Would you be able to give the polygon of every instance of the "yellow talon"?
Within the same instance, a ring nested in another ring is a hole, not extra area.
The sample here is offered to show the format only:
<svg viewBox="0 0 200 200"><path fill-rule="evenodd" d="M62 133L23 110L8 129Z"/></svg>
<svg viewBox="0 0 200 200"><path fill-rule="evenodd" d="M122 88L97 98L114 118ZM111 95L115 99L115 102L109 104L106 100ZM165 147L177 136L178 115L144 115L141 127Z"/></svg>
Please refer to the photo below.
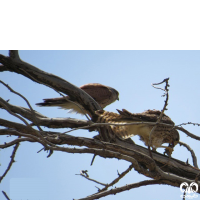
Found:
<svg viewBox="0 0 200 200"><path fill-rule="evenodd" d="M166 147L165 150L164 155L167 154L170 158L173 151L173 148L171 147Z"/></svg>

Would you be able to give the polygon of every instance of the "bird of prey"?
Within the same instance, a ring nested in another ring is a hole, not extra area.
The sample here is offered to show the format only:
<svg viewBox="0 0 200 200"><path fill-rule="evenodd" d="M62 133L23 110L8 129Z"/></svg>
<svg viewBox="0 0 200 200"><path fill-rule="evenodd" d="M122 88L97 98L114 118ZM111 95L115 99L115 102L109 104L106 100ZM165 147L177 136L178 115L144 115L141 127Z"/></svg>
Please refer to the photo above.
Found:
<svg viewBox="0 0 200 200"><path fill-rule="evenodd" d="M153 126L152 122L157 122L158 119L161 113L159 110L148 110L144 112L140 113L131 113L128 111L124 109L121 110L123 111L117 110L119 114L102 110L96 111L97 118L97 122L104 123L110 123L114 124L110 126L113 132L119 137L123 139L126 139L131 137L135 135L139 135L140 139L144 142L146 146L148 146L150 133L155 124ZM162 124L157 124L156 128L152 134L151 137L151 142L150 146L152 147L154 151L159 147L165 148L166 153L169 152L171 156L171 154L173 150L173 148L179 141L179 134L177 130L173 129L174 123L168 116L164 114L161 121L159 122ZM130 125L122 125L125 124L130 123L133 122L138 122L138 124ZM165 146L161 144L168 143L169 143L169 146Z"/></svg>
<svg viewBox="0 0 200 200"><path fill-rule="evenodd" d="M102 108L106 108L105 107L119 99L119 95L118 91L111 87L106 86L98 83L91 83L81 86L80 88L90 95ZM61 107L61 108L70 110L70 112L73 112L81 114L87 113L87 111L80 105L75 101L71 102L69 102L73 100L68 96L65 97L55 98L42 99L45 101L41 103L37 103L36 105L41 106L56 106ZM72 103L75 102L76 104ZM78 104L79 106L75 105Z"/></svg>

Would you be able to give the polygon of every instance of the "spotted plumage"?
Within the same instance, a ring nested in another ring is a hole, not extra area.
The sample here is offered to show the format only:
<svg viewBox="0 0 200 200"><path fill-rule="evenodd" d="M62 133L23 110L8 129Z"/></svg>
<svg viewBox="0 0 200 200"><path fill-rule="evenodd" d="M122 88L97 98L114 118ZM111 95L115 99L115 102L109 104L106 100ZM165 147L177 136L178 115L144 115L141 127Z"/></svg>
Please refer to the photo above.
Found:
<svg viewBox="0 0 200 200"><path fill-rule="evenodd" d="M124 109L122 111L118 110L119 114L111 112L103 111L96 111L97 118L97 122L103 123L107 123L114 124L110 126L112 130L118 137L125 139L129 138L136 135L139 135L140 139L144 142L146 146L148 146L150 133L152 129L157 121L161 113L160 111L156 110L148 110L144 112L140 113L131 113ZM151 145L154 151L157 147L162 147L166 149L171 149L178 143L179 139L179 134L177 130L173 129L174 123L168 116L164 114L161 121L162 124L158 124L155 129L151 136ZM122 124L133 123L131 122L137 123L138 121L138 124L128 125L124 125ZM161 145L165 143L169 143L169 147Z"/></svg>

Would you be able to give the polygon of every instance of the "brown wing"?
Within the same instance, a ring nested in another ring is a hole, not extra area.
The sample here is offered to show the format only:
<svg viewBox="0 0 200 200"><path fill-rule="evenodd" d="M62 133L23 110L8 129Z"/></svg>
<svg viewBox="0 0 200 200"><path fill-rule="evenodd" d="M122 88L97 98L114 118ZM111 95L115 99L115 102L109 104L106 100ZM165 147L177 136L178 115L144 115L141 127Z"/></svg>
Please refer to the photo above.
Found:
<svg viewBox="0 0 200 200"><path fill-rule="evenodd" d="M115 126L111 125L111 127L114 132L114 133L123 138L127 138L132 136L134 135L138 135L142 136L143 140L146 138L147 142L149 138L149 134L153 126L154 125L143 124L123 126L123 123L139 122L143 121L144 122L156 122L160 116L161 112L157 110L148 110L142 113L131 113L124 109L122 111L118 110L119 114L105 111L104 110L95 112L97 115L97 122L106 123L119 124L117 125L121 124L121 126ZM169 130L173 129L172 128L167 126L162 125L158 125L157 129L161 129L165 132L170 132ZM174 123L168 116L164 115L162 121L164 123L171 124L173 125Z"/></svg>
<svg viewBox="0 0 200 200"><path fill-rule="evenodd" d="M137 118L133 119L133 118L124 114L119 114L111 112L106 112L108 111L100 110L102 111L97 111L95 112L97 116L97 122L102 123L111 123L112 125L110 126L114 134L115 134L119 137L126 139L135 135L140 134L141 130L140 132L141 128L142 128L142 132L149 132L148 125L147 128L143 128L147 126L143 124L139 125L127 125L123 126L124 123L138 122L142 121L140 119L138 120ZM129 114L129 112L127 111L128 113L126 114ZM116 126L114 125L115 123L116 125ZM122 112L124 111L119 111Z"/></svg>
<svg viewBox="0 0 200 200"><path fill-rule="evenodd" d="M80 87L83 90L87 93L92 97L96 100L94 101L101 102L105 99L109 99L110 98L112 94L110 90L109 91L108 87L97 83L92 83L94 84L87 84Z"/></svg>
<svg viewBox="0 0 200 200"><path fill-rule="evenodd" d="M118 97L119 93L113 88L97 83L90 83L79 87L87 93L98 103L99 103L102 108L104 108L108 105L112 103L116 100L118 99ZM78 106L73 104L66 100L71 100L77 103L76 100L72 100L69 96L64 97L66 98L61 97L57 98L52 98L44 99L44 102L40 103L38 103L35 105L42 106L58 106L64 109L71 109L71 110L82 114L82 112Z"/></svg>
<svg viewBox="0 0 200 200"><path fill-rule="evenodd" d="M141 113L131 113L128 111L124 109L121 110L123 111L117 110L122 117L123 118L128 120L129 119L135 120L138 121L155 122L159 119L161 112L162 111L156 110L148 110ZM168 116L164 114L162 118L161 122L169 124L174 124L174 123Z"/></svg>
<svg viewBox="0 0 200 200"><path fill-rule="evenodd" d="M90 95L93 99L99 103L102 108L103 108L110 104L116 100L118 99L118 91L117 91L113 88L97 83L92 83L81 86L80 88Z"/></svg>
<svg viewBox="0 0 200 200"><path fill-rule="evenodd" d="M143 142L144 142L147 147L149 143L149 141L150 133L154 125L150 125L146 123L123 125L123 123L138 122L142 121L145 122L156 122L160 116L161 112L157 110L148 110L142 113L131 113L124 109L122 111L118 110L119 114L105 111L104 110L95 112L97 115L97 122L104 123L110 123L113 125L110 125L111 128L114 134L115 134L119 137L126 139L136 135L138 135ZM151 137L151 145L154 150L155 150L160 147L165 148L167 153L169 150L169 154L171 154L175 145L178 144L179 139L179 135L178 131L169 126L167 126L163 124L159 124L154 131L152 136ZM162 122L169 124L173 124L174 126L174 122L166 115L163 115ZM169 143L169 147L163 146L164 143Z"/></svg>
<svg viewBox="0 0 200 200"><path fill-rule="evenodd" d="M112 94L108 87L101 84L95 83L88 83L90 84L86 84L80 87L83 90L87 93L96 101L100 104L105 101L107 102L108 101L106 100L110 98ZM35 105L44 106L57 106L59 104L66 104L66 99L62 97L57 97L59 98L52 98L42 99L45 101L42 103L38 103ZM66 98L70 100L70 97L66 96Z"/></svg>

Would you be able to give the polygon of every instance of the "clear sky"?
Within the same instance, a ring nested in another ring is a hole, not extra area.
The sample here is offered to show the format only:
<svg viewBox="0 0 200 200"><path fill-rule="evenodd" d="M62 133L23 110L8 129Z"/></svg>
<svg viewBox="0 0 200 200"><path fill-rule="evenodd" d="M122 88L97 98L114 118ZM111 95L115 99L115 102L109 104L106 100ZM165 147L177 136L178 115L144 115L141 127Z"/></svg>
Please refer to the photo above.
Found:
<svg viewBox="0 0 200 200"><path fill-rule="evenodd" d="M78 86L88 83L100 83L114 88L118 90L120 95L118 101L107 107L105 110L114 112L118 109L124 108L134 113L141 112L148 109L162 109L164 104L163 92L152 87L151 83L159 82L168 77L170 86L169 91L169 102L168 109L165 113L177 124L185 122L199 122L199 101L200 97L199 88L200 62L200 51L19 51L21 59L47 72L52 73ZM104 159L97 156L93 166L89 166L93 156L84 154L70 154L55 152L49 159L46 152L37 153L42 147L40 144L24 142L20 146L15 159L16 161L9 172L0 185L0 191L6 191L10 198L14 200L65 200L81 198L97 192L95 186L100 187L100 186L81 177L76 175L82 170L88 170L90 177L105 183L110 183L113 179L117 177L117 170L121 173L129 167L130 163L124 161L113 159ZM74 117L82 119L83 117L79 115L70 114L63 110L55 108L44 108L35 106L35 103L41 102L43 98L59 97L58 93L47 87L34 82L20 75L9 72L4 72L0 74L0 79L27 98L35 110L49 117ZM101 199L105 200L124 199L128 200L137 199L147 199L151 200L160 199L180 199L181 192L179 188L168 186L148 186L135 189L115 195L111 195ZM9 99L11 104L27 107L24 101L17 96L11 93L2 85L0 85L1 97L5 99ZM126 177L116 184L117 187L147 179L147 178L133 170ZM192 160L189 152L183 147L177 145L174 150L172 157L185 162L189 157L189 163L192 164ZM4 172L10 160L10 155L13 149L13 147L0 151L0 175ZM180 140L190 145L196 153L199 160L199 142L186 136L184 133L180 132ZM80 130L81 131L71 132L71 135L87 137L92 137L97 133ZM4 111L0 110L0 116L9 120L21 122ZM199 136L200 129L191 125L184 128ZM137 144L144 146L136 135L133 139ZM12 138L6 138L1 136L0 144ZM0 51L0 54L8 55L8 51ZM2 193L0 192L0 199L5 199ZM60 129L61 133L69 129ZM163 148L158 151L163 154Z"/></svg>

